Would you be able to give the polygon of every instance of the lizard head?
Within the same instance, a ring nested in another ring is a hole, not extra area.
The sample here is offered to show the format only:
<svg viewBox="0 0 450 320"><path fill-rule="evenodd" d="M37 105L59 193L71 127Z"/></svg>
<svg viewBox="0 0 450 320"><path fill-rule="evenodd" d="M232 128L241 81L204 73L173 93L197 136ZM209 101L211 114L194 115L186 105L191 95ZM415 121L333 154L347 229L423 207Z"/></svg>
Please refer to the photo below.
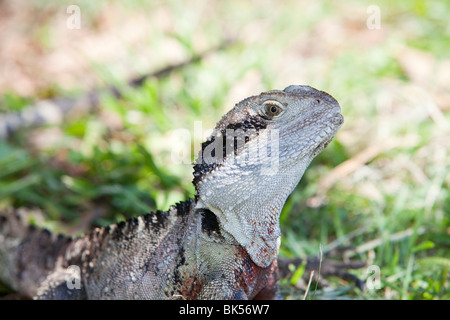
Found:
<svg viewBox="0 0 450 320"><path fill-rule="evenodd" d="M203 144L194 166L194 184L196 189L197 207L210 210L216 215L222 231L232 236L238 243L244 247L254 262L261 267L267 267L277 258L280 242L279 216L287 198L298 183L312 159L322 151L334 137L343 122L338 102L328 94L308 86L290 86L282 90L265 92L241 101L219 121L212 135Z"/></svg>

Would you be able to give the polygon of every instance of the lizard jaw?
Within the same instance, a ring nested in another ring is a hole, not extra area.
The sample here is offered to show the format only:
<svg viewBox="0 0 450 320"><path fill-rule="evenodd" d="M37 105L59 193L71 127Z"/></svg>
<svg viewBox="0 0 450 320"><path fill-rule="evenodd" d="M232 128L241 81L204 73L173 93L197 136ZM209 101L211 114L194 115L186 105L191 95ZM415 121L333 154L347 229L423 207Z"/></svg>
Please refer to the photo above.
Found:
<svg viewBox="0 0 450 320"><path fill-rule="evenodd" d="M317 146L312 153L313 157L317 155L327 147L331 142L342 125L344 121L344 117L338 112L338 113L330 117L326 120L326 122L331 123L336 126L333 129L328 135L328 139L326 139Z"/></svg>

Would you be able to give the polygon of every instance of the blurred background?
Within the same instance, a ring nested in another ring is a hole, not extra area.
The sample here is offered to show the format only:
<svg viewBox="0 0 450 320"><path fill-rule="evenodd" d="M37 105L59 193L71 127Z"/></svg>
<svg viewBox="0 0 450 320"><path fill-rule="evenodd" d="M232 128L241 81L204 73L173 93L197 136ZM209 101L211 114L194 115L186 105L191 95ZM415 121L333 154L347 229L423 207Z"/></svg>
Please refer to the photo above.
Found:
<svg viewBox="0 0 450 320"><path fill-rule="evenodd" d="M167 210L170 205L194 196L191 165L173 162L174 131L181 128L189 131L192 161L202 139L194 133L194 121L201 121L205 137L223 114L244 98L270 89L283 89L290 84L305 84L330 93L340 102L345 122L336 138L312 164L285 206L280 219L283 233L281 255L289 257L317 256L320 252L352 245L345 257L366 261L371 268L354 271L355 275L368 281L364 292L342 279L327 279L329 286L310 289L309 299L449 299L450 237L450 2L433 0L393 1L204 1L48 1L2 0L0 9L0 209L10 206L30 210L29 222L56 232L79 234L94 226L102 226L158 209ZM282 294L285 299L302 299L301 268L282 280Z"/></svg>

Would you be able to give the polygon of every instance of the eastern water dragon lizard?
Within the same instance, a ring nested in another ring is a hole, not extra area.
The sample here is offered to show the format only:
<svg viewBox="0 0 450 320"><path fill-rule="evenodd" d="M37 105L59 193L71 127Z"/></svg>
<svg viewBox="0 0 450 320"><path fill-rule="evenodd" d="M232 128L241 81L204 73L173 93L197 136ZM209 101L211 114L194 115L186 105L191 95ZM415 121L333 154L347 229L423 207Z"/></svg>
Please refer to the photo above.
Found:
<svg viewBox="0 0 450 320"><path fill-rule="evenodd" d="M11 210L0 213L0 280L24 296L45 299L267 299L280 298L278 286L278 255L281 237L279 219L284 203L299 181L310 163L332 140L343 122L339 104L331 95L308 86L293 85L284 89L266 92L242 100L219 121L213 133L202 145L202 149L194 165L195 198L175 205L165 212L158 211L109 226L95 229L80 237L57 236L47 231L24 225L16 212Z"/></svg>

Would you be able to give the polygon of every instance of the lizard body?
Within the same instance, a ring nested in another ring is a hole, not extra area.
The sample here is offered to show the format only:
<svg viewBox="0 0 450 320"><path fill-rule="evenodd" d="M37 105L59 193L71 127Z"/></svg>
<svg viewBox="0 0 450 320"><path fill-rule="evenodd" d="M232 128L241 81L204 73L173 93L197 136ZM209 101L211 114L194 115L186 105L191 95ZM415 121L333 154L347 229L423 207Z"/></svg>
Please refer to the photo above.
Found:
<svg viewBox="0 0 450 320"><path fill-rule="evenodd" d="M279 298L277 259L281 236L278 219L286 199L298 183L312 159L326 147L343 123L339 105L329 94L307 86L290 86L282 90L265 92L241 101L220 120L210 138L204 143L194 166L195 199L177 204L165 212L159 211L106 227L96 228L84 236L73 238L53 235L46 231L23 226L17 213L13 212L0 217L0 280L26 296L47 299L268 299Z"/></svg>

